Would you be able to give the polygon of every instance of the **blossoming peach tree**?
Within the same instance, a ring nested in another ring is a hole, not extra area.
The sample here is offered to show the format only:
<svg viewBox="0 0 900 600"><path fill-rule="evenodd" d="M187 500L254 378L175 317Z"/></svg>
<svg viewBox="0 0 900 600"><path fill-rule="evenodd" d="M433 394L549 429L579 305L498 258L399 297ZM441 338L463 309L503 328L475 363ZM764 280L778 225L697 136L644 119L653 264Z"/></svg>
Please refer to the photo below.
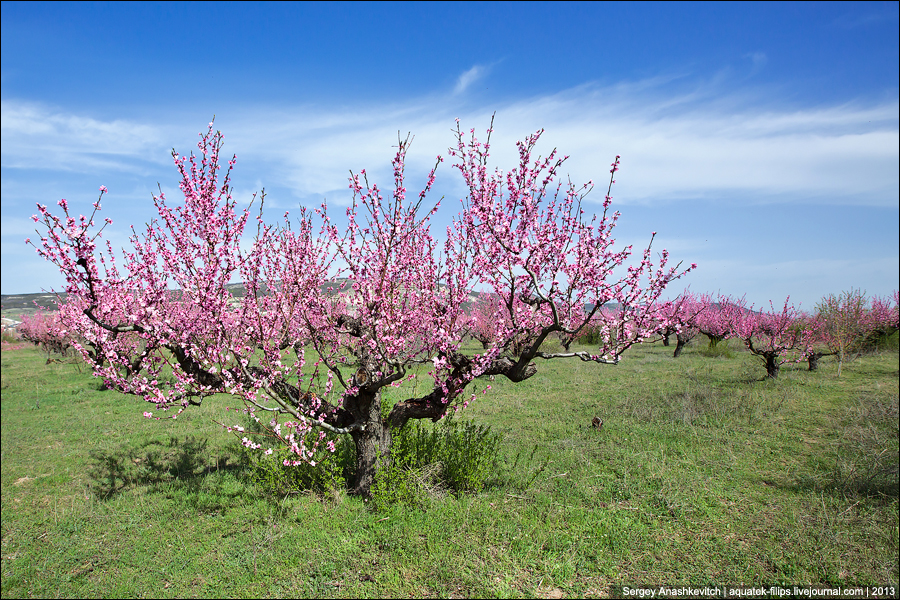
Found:
<svg viewBox="0 0 900 600"><path fill-rule="evenodd" d="M776 379L782 365L789 362L798 362L804 359L809 351L812 332L806 328L796 307L789 303L788 296L780 312L771 301L769 309L754 310L753 304L747 309L742 299L732 303L729 314L731 335L741 339L751 354L760 358L766 368L767 378Z"/></svg>
<svg viewBox="0 0 900 600"><path fill-rule="evenodd" d="M700 332L696 325L698 317L708 308L708 304L701 303L691 291L686 290L674 300L663 303L659 305L658 313L660 317L658 333L662 337L663 345L668 346L670 337L674 334L676 338L676 346L672 357L679 357L685 346L691 342Z"/></svg>
<svg viewBox="0 0 900 600"><path fill-rule="evenodd" d="M433 238L431 222L440 205L426 204L441 156L417 195L406 192L405 165L410 139L401 140L393 161L393 189L385 194L362 170L349 178L354 200L341 224L323 207L272 224L262 220L263 193L240 211L229 186L236 159L222 160L223 135L211 126L200 137L197 156L173 153L184 201L173 207L162 192L153 198L159 216L141 231L132 228L131 249L117 256L104 238L95 221L101 208L99 198L90 217L72 217L64 199L60 217L41 204L34 220L46 229L35 249L66 275L65 302L79 310L62 311L70 330L102 351L104 360L91 360L95 372L118 391L143 398L153 406L143 414L151 419L172 418L218 394L229 394L263 428L254 436L235 423L222 426L243 435L243 445L269 453L279 443L292 453L285 463L315 462L335 447L327 433L351 436L357 462L350 492L367 495L380 469L389 463L392 434L413 419L438 419L477 396L466 389L478 377L503 376L517 383L535 375L535 359L571 359L615 365L627 348L653 334L658 325L653 307L668 283L692 269L669 266L665 250L654 263L649 244L640 259L630 262L632 246L615 250L613 234L618 214L609 212L611 200L608 189L599 217L586 217L583 197L592 187L563 184L558 175L565 158L532 156L541 130L518 144L519 164L509 172L488 169L490 130L485 144L462 132L457 122L455 147L449 151L469 190L443 241ZM480 354L464 354L460 343L471 323L464 309L475 290L498 299L489 334L494 342ZM601 314L605 331L601 346L590 352L545 352L540 347L549 334L573 335ZM382 392L390 386L400 388L400 401L385 407ZM250 222L257 229L251 243L241 243ZM513 356L506 350L517 340L527 340ZM231 293L235 280L243 282L244 295ZM250 212L258 199L259 214Z"/></svg>

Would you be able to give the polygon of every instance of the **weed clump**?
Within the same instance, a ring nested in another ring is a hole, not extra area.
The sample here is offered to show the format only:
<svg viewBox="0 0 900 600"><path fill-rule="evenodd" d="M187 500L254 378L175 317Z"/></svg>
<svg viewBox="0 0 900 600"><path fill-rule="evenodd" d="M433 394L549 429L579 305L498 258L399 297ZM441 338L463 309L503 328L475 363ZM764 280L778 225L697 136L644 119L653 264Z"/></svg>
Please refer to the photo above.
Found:
<svg viewBox="0 0 900 600"><path fill-rule="evenodd" d="M320 461L313 463L296 461L296 456L288 448L282 447L277 448L268 456L257 451L246 450L250 463L249 478L263 494L280 497L309 492L323 496L334 495L346 486L347 471L353 463L353 449L349 440L335 439L335 453L323 455Z"/></svg>
<svg viewBox="0 0 900 600"><path fill-rule="evenodd" d="M380 469L372 494L376 504L401 503L415 505L453 493L478 492L496 474L499 449L503 438L487 426L456 422L449 416L432 426L414 422L394 433L389 467ZM355 449L352 441L341 436L329 437L335 447L335 453L322 453L315 464L304 462L295 465L296 457L286 448L279 448L267 455L256 451L245 451L250 465L250 479L263 494L274 496L285 496L309 492L325 496L332 495L346 487L346 482L352 478L355 461Z"/></svg>
<svg viewBox="0 0 900 600"><path fill-rule="evenodd" d="M844 429L836 451L836 460L831 477L834 486L848 493L869 496L885 496L898 499L898 476L900 472L900 434L897 427L900 411L898 407L898 395L888 399L861 398L855 407L851 409L849 422Z"/></svg>
<svg viewBox="0 0 900 600"><path fill-rule="evenodd" d="M420 505L433 498L440 498L448 492L460 493L480 491L497 472L499 451L503 437L486 426L457 422L451 417L446 417L431 427L415 422L394 434L390 466L379 473L373 492L376 505L398 503Z"/></svg>
<svg viewBox="0 0 900 600"><path fill-rule="evenodd" d="M715 344L711 344L699 350L699 354L705 357L709 358L730 359L734 358L735 354L733 350L729 346L727 339L725 342L720 342Z"/></svg>

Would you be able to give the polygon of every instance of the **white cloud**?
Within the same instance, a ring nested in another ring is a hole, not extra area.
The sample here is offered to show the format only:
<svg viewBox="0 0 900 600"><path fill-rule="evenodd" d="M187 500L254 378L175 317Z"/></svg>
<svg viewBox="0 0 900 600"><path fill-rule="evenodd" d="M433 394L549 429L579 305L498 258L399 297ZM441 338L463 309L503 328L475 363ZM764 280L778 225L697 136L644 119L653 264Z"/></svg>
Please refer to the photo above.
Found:
<svg viewBox="0 0 900 600"><path fill-rule="evenodd" d="M601 201L614 155L622 154L623 167L613 194L619 205L715 199L720 205L822 202L850 206L898 207L898 186L898 101L787 108L759 91L724 93L717 81L691 86L680 76L663 76L609 86L589 84L551 95L527 98L494 106L474 106L453 94L424 96L390 104L341 107L300 105L291 107L249 106L221 113L217 123L226 133L226 153L239 155L234 181L241 202L249 202L251 192L267 187L267 206L281 210L301 203L348 203L347 176L364 168L384 191L392 187L391 161L399 135L415 134L407 168L409 193L417 192L438 153L446 156L457 116L465 132L474 127L482 139L496 109L495 132L492 137L491 164L508 169L518 160L514 142L542 127L546 130L537 151L545 155L555 147L572 156L562 171L578 184L593 178L598 190L589 198ZM141 223L152 217L149 196L158 180L172 199L178 187L168 150L192 151L201 122L183 126L184 114L172 114L169 121L103 120L19 100L2 101L3 219L28 219L36 200L49 204L61 197L73 198L73 182L97 178L80 191L92 202L97 185L107 184L112 192L103 205L117 223ZM445 193L449 206L464 190L448 159L439 169L435 200ZM8 268L29 276L40 271L37 263L6 264L8 239L4 228L4 283ZM467 87L484 74L477 65L461 76L458 84ZM789 288L791 279L780 268L776 281ZM702 263L697 278L710 269L698 255L687 258ZM52 286L42 280L34 289Z"/></svg>
<svg viewBox="0 0 900 600"><path fill-rule="evenodd" d="M818 300L828 294L854 288L864 289L870 295L888 296L897 286L897 273L900 268L900 261L897 256L886 256L881 258L817 258L776 261L762 261L755 259L698 258L699 269L681 282L667 290L667 296L674 297L687 286L694 292L720 292L727 295L746 295L747 303L767 308L770 300L778 307L790 295L791 302L805 310L812 310Z"/></svg>
<svg viewBox="0 0 900 600"><path fill-rule="evenodd" d="M749 58L752 63L752 74L759 72L766 64L768 59L766 54L762 52L755 52L744 55L745 58Z"/></svg>
<svg viewBox="0 0 900 600"><path fill-rule="evenodd" d="M584 86L549 96L529 98L497 107L492 162L509 169L517 158L514 142L541 127L547 129L538 151L546 155L553 146L572 156L564 169L576 181L604 181L613 156L622 154L623 166L614 195L619 202L651 202L734 194L760 202L824 201L896 206L898 198L898 102L782 110L770 105L759 108L700 89L668 94L671 80L660 79L610 87ZM433 96L390 105L337 109L302 106L282 111L252 107L227 115L226 151L239 154L237 177L250 176L268 186L289 188L296 197L350 196L345 184L350 170L366 169L383 184L390 181L390 161L400 136L412 131L416 138L408 158L412 171L429 169L453 142L454 117L459 116L464 128L474 127L482 137L490 119L491 110L465 108L452 98ZM104 122L20 102L3 101L3 167L99 173L108 171L155 172L168 163L174 125L117 121ZM478 67L474 67L460 79L470 81ZM442 168L441 179L450 178L449 164ZM175 139L188 138L182 130Z"/></svg>
<svg viewBox="0 0 900 600"><path fill-rule="evenodd" d="M38 104L12 100L3 100L1 114L3 143L2 164L4 168L35 168L62 171L92 172L127 169L146 162L157 163L165 160L167 126L130 122L121 120L107 121L67 113Z"/></svg>
<svg viewBox="0 0 900 600"><path fill-rule="evenodd" d="M454 90L454 94L461 94L475 82L484 77L487 71L486 67L479 65L475 65L460 75Z"/></svg>

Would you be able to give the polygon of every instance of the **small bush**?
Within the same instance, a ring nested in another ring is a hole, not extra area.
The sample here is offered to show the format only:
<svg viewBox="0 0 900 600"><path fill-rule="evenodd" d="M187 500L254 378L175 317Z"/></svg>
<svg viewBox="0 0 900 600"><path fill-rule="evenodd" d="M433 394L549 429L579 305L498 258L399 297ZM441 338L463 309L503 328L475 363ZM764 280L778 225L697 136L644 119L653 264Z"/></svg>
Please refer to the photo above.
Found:
<svg viewBox="0 0 900 600"><path fill-rule="evenodd" d="M372 492L377 504L403 503L409 505L419 505L433 498L443 497L448 491L458 493L479 491L497 473L498 453L502 438L488 427L454 421L450 416L431 426L417 421L394 433L390 467L380 471ZM327 496L345 487L355 463L355 450L352 440L343 436L333 437L336 449L333 454L323 452L315 465L305 463L294 466L284 466L285 459L296 459L286 448L276 448L270 456L259 451L243 449L250 464L250 479L265 495L282 496L310 492ZM248 422L248 429L252 431L257 424Z"/></svg>
<svg viewBox="0 0 900 600"><path fill-rule="evenodd" d="M325 450L319 451L315 465L304 462L298 465L284 465L285 460L294 461L298 458L285 446L277 446L269 456L257 449L253 450L237 445L248 465L249 478L263 494L274 496L285 496L307 492L311 492L321 495L330 495L346 487L346 481L354 462L354 451L352 439L329 434L320 444L320 448L324 448L327 441L334 441L335 452L331 453ZM248 432L258 434L264 431L262 426L253 419L248 418L246 428ZM317 436L319 432L313 432L310 437Z"/></svg>
<svg viewBox="0 0 900 600"><path fill-rule="evenodd" d="M304 492L311 492L322 495L332 494L346 486L346 480L344 475L346 464L352 461L352 448L347 448L353 444L341 439L341 443L336 442L336 450L334 454L323 455L322 460L313 465L304 462L298 465L286 466L284 460L294 460L298 458L286 448L275 449L271 455L264 455L257 450L253 451L252 464L250 471L250 479L265 495L282 496L298 494Z"/></svg>
<svg viewBox="0 0 900 600"><path fill-rule="evenodd" d="M440 497L448 490L458 493L480 491L490 479L497 474L499 448L503 439L500 434L491 431L490 427L468 423L463 424L455 421L449 416L432 426L424 425L417 421L394 433L390 467L381 471L373 489L373 496L378 504L389 504L399 502L412 505L422 504L431 498Z"/></svg>
<svg viewBox="0 0 900 600"><path fill-rule="evenodd" d="M896 330L892 332L876 332L867 339L863 345L862 353L872 352L897 351L900 346L900 334Z"/></svg>
<svg viewBox="0 0 900 600"><path fill-rule="evenodd" d="M700 355L710 358L715 358L732 359L735 355L731 348L730 349L727 339L714 345L708 345L699 351Z"/></svg>
<svg viewBox="0 0 900 600"><path fill-rule="evenodd" d="M433 463L420 468L414 468L401 466L392 463L390 467L381 470L372 488L372 498L376 507L380 507L398 504L416 507L424 507L432 500L444 497L447 490L440 478L441 463Z"/></svg>
<svg viewBox="0 0 900 600"><path fill-rule="evenodd" d="M578 343L586 345L598 345L604 342L603 328L599 325L590 323L584 327L579 334L576 339Z"/></svg>

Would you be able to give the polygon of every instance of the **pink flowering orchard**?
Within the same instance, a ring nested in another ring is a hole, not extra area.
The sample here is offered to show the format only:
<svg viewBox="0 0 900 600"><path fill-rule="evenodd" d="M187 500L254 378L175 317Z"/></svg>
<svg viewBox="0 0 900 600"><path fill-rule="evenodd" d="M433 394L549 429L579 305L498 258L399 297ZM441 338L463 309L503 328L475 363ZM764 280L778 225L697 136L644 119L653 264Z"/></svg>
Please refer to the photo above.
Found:
<svg viewBox="0 0 900 600"><path fill-rule="evenodd" d="M47 230L35 248L66 275L70 328L103 358L91 360L95 373L120 392L141 397L152 405L147 418L176 417L192 406L211 401L214 394L228 394L265 429L263 436L242 438L245 446L268 452L278 443L290 449L293 461L315 462L334 447L325 432L352 437L356 452L356 468L350 491L367 496L380 468L389 462L392 434L412 419L436 419L477 397L466 390L478 376L501 376L520 382L536 373L535 359L573 359L615 365L628 347L652 335L659 326L654 306L667 284L691 270L669 265L666 250L655 264L649 246L632 262L632 247L616 248L613 233L619 213L611 213L609 189L598 216L588 215L583 197L592 187L564 184L558 176L564 161L554 150L543 158L534 156L540 131L519 142L519 165L507 172L488 169L491 129L484 144L457 126L455 146L449 151L469 190L442 241L434 238L430 222L441 206L427 202L441 157L417 193L407 191L405 168L410 139L401 140L393 159L393 186L384 191L361 170L349 179L355 200L339 221L324 206L271 224L263 220L264 193L240 210L229 186L236 159L222 160L223 135L210 125L199 141L197 156L173 154L184 201L173 205L162 193L154 198L159 217L132 235L130 251L115 255L95 223L100 201L90 217L71 217L66 201L60 201L61 217L42 205L34 218ZM493 299L490 314L479 326L492 343L481 353L463 354L460 342L473 325L463 308L475 291ZM603 344L591 352L544 352L540 345L551 334L574 337L589 323L602 319ZM402 399L389 408L382 406L382 391L388 386L401 388ZM245 296L232 295L228 283L243 281ZM241 425L223 421L226 430L243 433ZM254 232L252 242L242 244L248 224ZM620 168L617 156L610 173Z"/></svg>
<svg viewBox="0 0 900 600"><path fill-rule="evenodd" d="M495 325L496 347L505 347L524 336L531 340L521 345L515 361L507 359L508 368L502 373L516 382L534 373L533 358L578 358L588 361L615 364L627 348L654 334L655 304L668 283L697 266L679 272L679 265L668 267L668 252L663 250L658 264L652 264L650 242L644 250L640 263L629 265L622 276L613 276L613 271L628 263L633 247L616 248L613 232L620 213L609 211L612 199L610 192L619 164L619 156L611 166L611 177L600 215L586 219L582 200L592 187L591 182L579 187L557 177L566 157L559 157L554 149L547 157L533 156L543 129L517 143L520 164L508 173L488 168L491 128L484 143L479 141L472 130L467 138L457 126L457 146L450 152L470 191L463 203L463 211L450 237L456 240L460 255L471 255L481 284L499 296L503 309ZM596 353L573 352L547 353L540 350L541 344L552 333L576 337L590 322L601 319L605 331L604 342ZM611 304L616 309L600 310Z"/></svg>
<svg viewBox="0 0 900 600"><path fill-rule="evenodd" d="M817 305L815 314L809 318L812 346L810 350L810 370L814 370L819 357L834 355L838 360L838 376L841 375L843 365L851 356L868 348L874 347L878 340L890 335L898 329L898 291L893 292L893 302L889 299L876 296L869 299L862 290L852 289L838 294L831 294L822 299Z"/></svg>
<svg viewBox="0 0 900 600"><path fill-rule="evenodd" d="M39 310L36 314L23 316L17 330L23 339L30 341L34 344L40 346L47 355L47 362L51 362L50 353L65 355L71 345L69 338L59 334L62 328L60 313Z"/></svg>

